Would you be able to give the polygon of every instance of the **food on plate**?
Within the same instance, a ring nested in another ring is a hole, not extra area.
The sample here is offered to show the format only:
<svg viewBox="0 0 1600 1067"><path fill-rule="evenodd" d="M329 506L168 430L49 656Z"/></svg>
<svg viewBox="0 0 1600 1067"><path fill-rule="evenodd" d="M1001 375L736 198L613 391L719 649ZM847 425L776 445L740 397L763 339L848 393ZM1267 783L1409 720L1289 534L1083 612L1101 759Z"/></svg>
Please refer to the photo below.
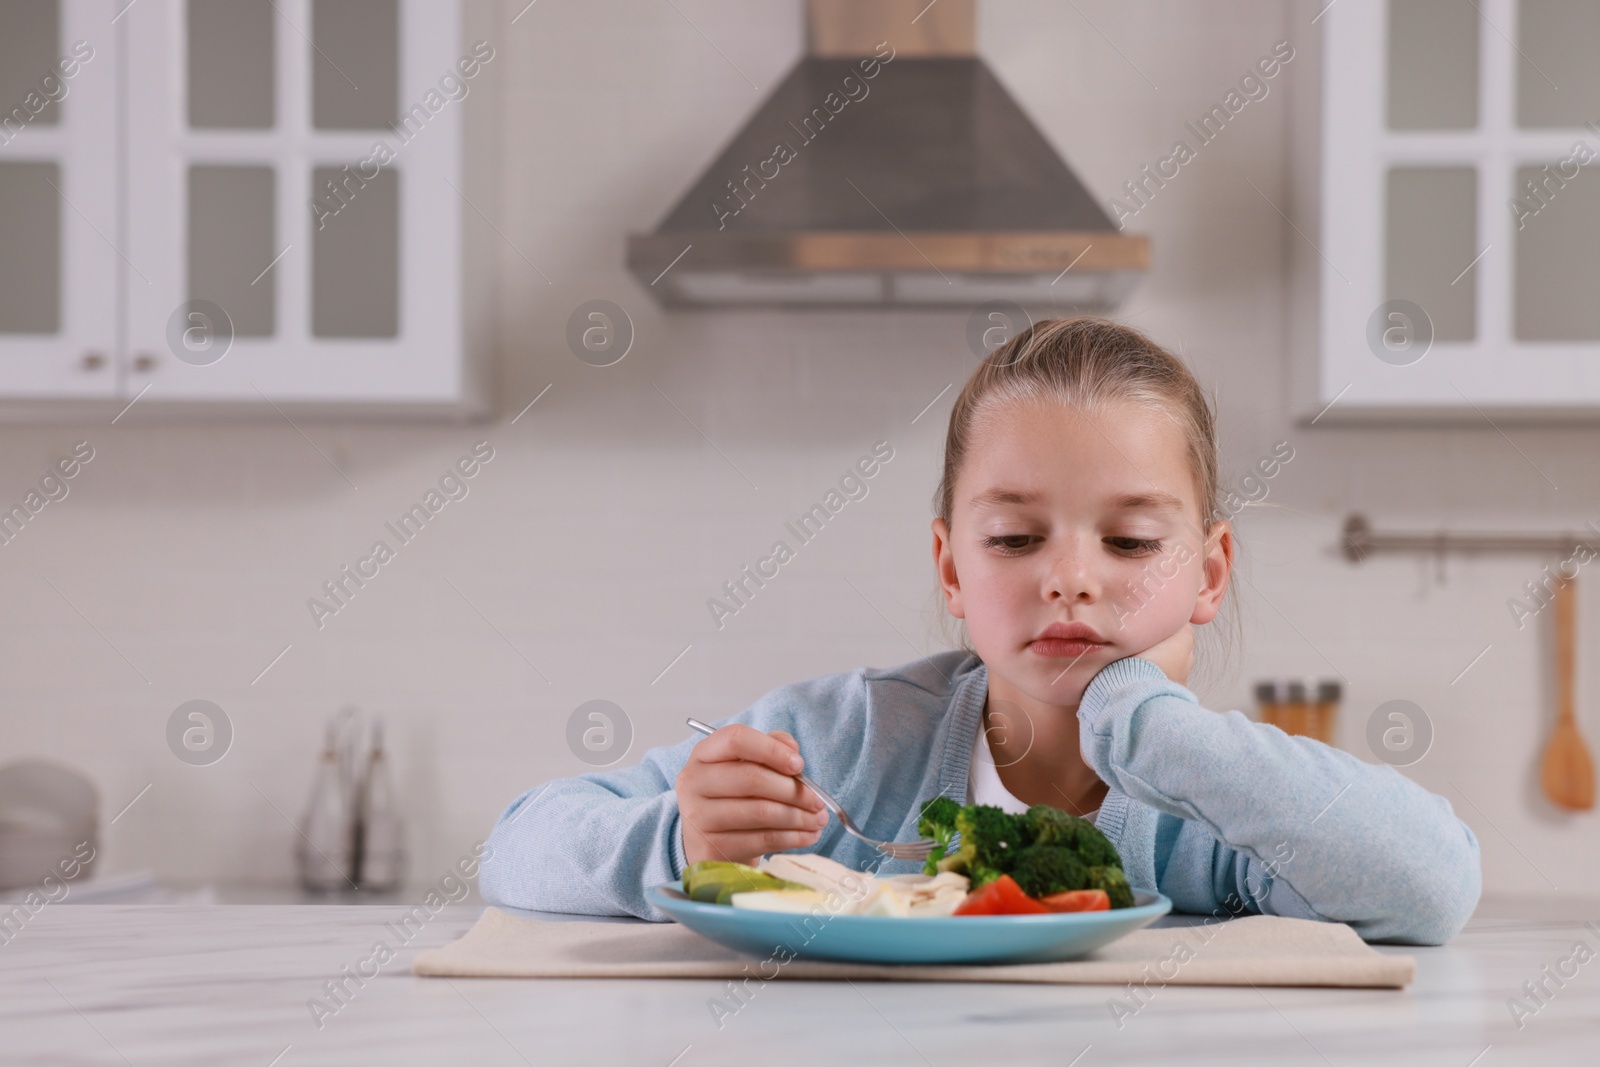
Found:
<svg viewBox="0 0 1600 1067"><path fill-rule="evenodd" d="M734 907L752 910L805 914L815 907L825 907L829 897L825 894L813 889L801 888L795 889L759 890L733 893L728 902Z"/></svg>
<svg viewBox="0 0 1600 1067"><path fill-rule="evenodd" d="M767 874L803 885L824 895L826 910L832 914L874 915L896 917L931 917L951 914L966 895L970 883L965 876L956 873L916 874L877 877L850 868L826 857L803 853L784 853L763 857L759 869ZM784 901L736 900L731 901L736 906L759 906L777 909L796 903L795 898Z"/></svg>
<svg viewBox="0 0 1600 1067"><path fill-rule="evenodd" d="M960 805L948 797L936 797L924 804L918 822L919 832L938 843L926 863L924 873L949 872L967 874L973 895L1007 875L1023 896L1035 901L1073 891L1096 890L1103 892L1111 908L1133 907L1134 899L1114 846L1091 822L1048 805L1033 805L1025 814L1012 814L990 805ZM1009 889L984 900L1008 900Z"/></svg>
<svg viewBox="0 0 1600 1067"><path fill-rule="evenodd" d="M906 874L874 878L873 890L863 902L861 914L900 917L934 917L951 915L968 894L969 881L965 876L951 872L942 872L930 878L922 874Z"/></svg>
<svg viewBox="0 0 1600 1067"><path fill-rule="evenodd" d="M1120 866L1089 867L1089 885L1108 894L1111 907L1121 908L1134 906L1133 894L1124 872Z"/></svg>
<svg viewBox="0 0 1600 1067"><path fill-rule="evenodd" d="M810 914L922 917L1037 914L1107 910L1134 906L1133 895L1114 846L1091 822L1047 805L1035 805L1019 816L988 805L960 805L947 797L937 797L925 803L919 815L918 831L938 843L921 873L875 877L818 854L780 853L763 857L757 867L723 861L705 861L691 865L683 874L684 893L693 900L761 911Z"/></svg>
<svg viewBox="0 0 1600 1067"><path fill-rule="evenodd" d="M959 873L911 874L877 877L850 868L826 857L810 854L777 854L763 858L759 867L720 861L703 861L684 870L684 893L694 900L752 910L833 915L843 914L900 917L948 917L966 897L970 881Z"/></svg>
<svg viewBox="0 0 1600 1067"><path fill-rule="evenodd" d="M944 916L952 914L967 895L967 879L961 875L946 873L930 878L923 875L902 875L883 878L862 877L866 893L856 900L842 894L811 889L750 891L733 894L729 902L734 908L806 914L845 914L904 918Z"/></svg>
<svg viewBox="0 0 1600 1067"><path fill-rule="evenodd" d="M1062 892L1042 898L1040 902L1052 911L1061 912L1096 911L1109 910L1111 906L1108 894L1103 889L1088 889Z"/></svg>
<svg viewBox="0 0 1600 1067"><path fill-rule="evenodd" d="M870 890L871 876L824 856L806 853L780 853L762 857L758 868L769 875L824 893L833 893L852 900L861 900Z"/></svg>
<svg viewBox="0 0 1600 1067"><path fill-rule="evenodd" d="M931 874L937 873L937 863L947 852L956 832L956 820L962 806L949 797L937 796L925 803L919 815L918 832L925 837L933 839L936 844L924 867L924 873Z"/></svg>
<svg viewBox="0 0 1600 1067"><path fill-rule="evenodd" d="M959 846L953 854L943 855L937 847L925 863L925 873L941 870L951 870L969 875L975 890L1011 869L1016 853L1031 840L1020 817L1011 815L996 807L985 805L970 805L955 808L954 817L948 825L934 824L925 808L918 829L927 836L936 836L929 831L937 828L947 841L953 836L959 835ZM949 815L949 807L940 804L937 815Z"/></svg>
<svg viewBox="0 0 1600 1067"><path fill-rule="evenodd" d="M703 861L686 868L683 874L684 894L697 901L727 904L735 893L763 890L791 890L805 887L745 865L722 861Z"/></svg>
<svg viewBox="0 0 1600 1067"><path fill-rule="evenodd" d="M1090 889L1066 891L1039 898L1027 894L1016 880L1009 875L1003 875L968 894L955 911L955 915L1016 915L1110 910L1110 899L1103 889Z"/></svg>
<svg viewBox="0 0 1600 1067"><path fill-rule="evenodd" d="M1051 911L1045 904L1028 896L1011 876L1003 874L968 894L965 900L957 908L955 914L963 915L1042 914Z"/></svg>
<svg viewBox="0 0 1600 1067"><path fill-rule="evenodd" d="M1042 897L1066 890L1087 887L1087 868L1074 850L1054 845L1030 845L1017 852L1010 874L1029 896Z"/></svg>

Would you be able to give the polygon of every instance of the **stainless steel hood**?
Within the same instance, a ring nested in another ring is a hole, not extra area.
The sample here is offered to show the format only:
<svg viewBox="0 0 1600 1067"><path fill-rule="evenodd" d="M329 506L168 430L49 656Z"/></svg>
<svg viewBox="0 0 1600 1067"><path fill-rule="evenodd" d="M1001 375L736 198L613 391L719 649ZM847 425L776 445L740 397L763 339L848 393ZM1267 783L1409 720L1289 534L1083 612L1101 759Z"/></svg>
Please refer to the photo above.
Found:
<svg viewBox="0 0 1600 1067"><path fill-rule="evenodd" d="M974 52L972 0L807 0L809 48L802 59L652 233L629 236L628 267L661 302L670 306L835 305L971 305L988 301L1104 309L1120 304L1149 264L1148 238L1122 233Z"/></svg>

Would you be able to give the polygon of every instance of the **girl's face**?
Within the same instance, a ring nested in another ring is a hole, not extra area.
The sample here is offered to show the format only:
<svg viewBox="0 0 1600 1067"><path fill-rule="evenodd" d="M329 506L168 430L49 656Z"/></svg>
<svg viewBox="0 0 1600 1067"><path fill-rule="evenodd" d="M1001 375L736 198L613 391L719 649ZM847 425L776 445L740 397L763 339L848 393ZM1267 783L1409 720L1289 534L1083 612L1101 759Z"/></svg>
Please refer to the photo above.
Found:
<svg viewBox="0 0 1600 1067"><path fill-rule="evenodd" d="M1184 435L1175 421L1146 406L1124 402L1091 416L1049 400L1029 400L987 409L975 420L970 447L954 487L951 526L934 519L934 555L950 613L965 620L974 648L990 669L1022 694L1048 705L1076 705L1092 677L1111 661L1141 653L1190 623L1206 623L1216 615L1232 563L1231 533L1225 520L1214 523L1209 539L1203 536ZM1053 626L1087 626L1079 640L1051 640L1045 632Z"/></svg>

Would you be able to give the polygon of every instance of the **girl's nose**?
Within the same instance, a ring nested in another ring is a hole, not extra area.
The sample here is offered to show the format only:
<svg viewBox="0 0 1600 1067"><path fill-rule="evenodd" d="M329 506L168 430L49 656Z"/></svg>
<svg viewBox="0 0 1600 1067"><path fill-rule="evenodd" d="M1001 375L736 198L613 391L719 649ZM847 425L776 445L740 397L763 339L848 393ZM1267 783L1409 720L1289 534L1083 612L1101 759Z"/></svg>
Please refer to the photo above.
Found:
<svg viewBox="0 0 1600 1067"><path fill-rule="evenodd" d="M1099 599L1101 592L1100 583L1089 564L1089 554L1078 545L1070 545L1061 549L1052 560L1046 587L1047 599L1091 603Z"/></svg>

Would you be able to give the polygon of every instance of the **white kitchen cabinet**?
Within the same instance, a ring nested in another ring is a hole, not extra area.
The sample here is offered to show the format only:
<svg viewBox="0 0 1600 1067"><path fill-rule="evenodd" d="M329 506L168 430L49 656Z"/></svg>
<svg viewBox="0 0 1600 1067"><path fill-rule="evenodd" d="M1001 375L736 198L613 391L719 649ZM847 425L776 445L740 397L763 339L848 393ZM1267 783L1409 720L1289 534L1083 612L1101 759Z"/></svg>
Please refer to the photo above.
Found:
<svg viewBox="0 0 1600 1067"><path fill-rule="evenodd" d="M112 398L116 393L117 294L121 265L117 252L116 101L118 55L107 29L114 10L106 0L5 0L0 3L0 391L11 397Z"/></svg>
<svg viewBox="0 0 1600 1067"><path fill-rule="evenodd" d="M468 241L466 219L493 210L492 166L465 167L466 129L486 103L495 46L473 27L484 11L460 0L162 0L65 0L89 8L107 68L118 68L108 83L100 137L64 136L62 152L99 143L98 173L106 179L106 282L64 273L63 292L92 295L109 367L101 392L140 418L253 410L276 417L278 409L343 414L474 414L482 411L491 286L483 241ZM18 390L12 368L40 359L44 348L33 336L12 336L12 361L0 370L0 396L77 396L61 389ZM63 336L48 343L64 351L83 342Z"/></svg>
<svg viewBox="0 0 1600 1067"><path fill-rule="evenodd" d="M1600 70L1591 59L1600 47L1600 5L1587 0L1360 0L1333 4L1310 0L1296 8L1291 25L1322 46L1305 48L1292 103L1293 328L1295 409L1301 418L1329 422L1368 419L1600 418L1600 168Z"/></svg>

